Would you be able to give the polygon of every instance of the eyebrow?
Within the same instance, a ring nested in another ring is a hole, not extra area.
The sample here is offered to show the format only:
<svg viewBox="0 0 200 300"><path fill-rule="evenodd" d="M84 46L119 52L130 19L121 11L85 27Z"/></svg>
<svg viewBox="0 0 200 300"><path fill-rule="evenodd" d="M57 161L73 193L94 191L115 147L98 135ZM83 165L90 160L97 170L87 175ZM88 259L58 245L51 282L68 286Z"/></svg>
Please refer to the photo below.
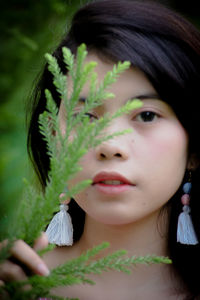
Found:
<svg viewBox="0 0 200 300"><path fill-rule="evenodd" d="M150 93L138 95L131 97L127 100L125 102L129 101L131 99L137 99L141 100L152 99L161 100L158 94L156 93ZM78 102L81 103L85 103L87 99L88 98L83 96L79 98Z"/></svg>
<svg viewBox="0 0 200 300"><path fill-rule="evenodd" d="M152 93L148 94L149 93L145 94L137 95L131 98L132 99L137 99L141 100L152 99L161 100L158 94L156 93Z"/></svg>

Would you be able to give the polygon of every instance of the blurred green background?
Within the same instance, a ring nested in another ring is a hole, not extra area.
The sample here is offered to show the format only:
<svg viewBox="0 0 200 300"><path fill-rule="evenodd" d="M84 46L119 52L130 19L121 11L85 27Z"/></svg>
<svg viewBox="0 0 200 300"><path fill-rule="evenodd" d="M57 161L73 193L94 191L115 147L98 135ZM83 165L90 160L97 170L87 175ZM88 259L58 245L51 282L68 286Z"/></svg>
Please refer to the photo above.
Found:
<svg viewBox="0 0 200 300"><path fill-rule="evenodd" d="M0 89L1 93L0 104L0 211L2 215L6 207L20 199L23 188L22 177L31 178L32 170L27 156L26 145L26 132L25 116L26 104L34 85L34 81L44 63L44 54L52 51L68 28L71 18L76 10L82 5L92 0L43 0L39 1L35 0L8 0L1 4L0 21L0 67ZM166 1L162 0L157 2L162 2L182 13L199 27L198 1L193 0L187 1Z"/></svg>
<svg viewBox="0 0 200 300"><path fill-rule="evenodd" d="M0 99L0 211L1 215L11 206L15 204L20 199L23 189L23 177L32 178L32 168L27 156L26 143L26 137L27 131L25 118L26 112L26 106L38 74L45 62L44 55L47 52L52 52L68 28L71 19L74 13L80 6L89 1L85 0L44 0L40 1L20 0L8 0L1 4L0 21L0 87L1 96Z"/></svg>

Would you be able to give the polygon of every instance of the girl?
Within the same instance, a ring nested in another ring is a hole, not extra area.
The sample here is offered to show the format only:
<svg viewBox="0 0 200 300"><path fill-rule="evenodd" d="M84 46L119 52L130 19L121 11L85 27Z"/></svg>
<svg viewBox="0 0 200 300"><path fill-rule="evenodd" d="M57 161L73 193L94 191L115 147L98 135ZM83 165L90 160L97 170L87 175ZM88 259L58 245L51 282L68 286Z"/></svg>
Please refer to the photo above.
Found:
<svg viewBox="0 0 200 300"><path fill-rule="evenodd" d="M198 241L200 237L200 194L199 187L200 177L199 158L200 154L198 105L200 74L200 35L195 27L179 15L160 5L152 2L104 0L88 4L77 12L73 19L70 31L62 41L54 53L63 71L66 72L62 59L62 46L68 46L74 54L79 45L84 42L89 52L87 61L95 60L99 63L96 69L100 80L116 61L130 60L132 67L122 74L116 84L109 90L115 94L115 98L107 101L90 113L91 120L99 118L107 112L113 113L129 99L138 98L144 102L142 107L113 121L107 130L108 133L132 127L133 132L103 143L95 149L91 149L81 160L83 170L69 183L69 187L81 180L91 178L94 183L70 201L69 209L74 229L74 245L70 247L58 247L44 257L43 262L33 250L47 246L47 240L45 235L36 241L34 249L32 249L22 241L17 241L12 250L13 254L34 272L43 275L48 275L48 270L63 262L104 241L111 242L109 252L121 248L127 249L129 255L141 255L152 254L170 256L173 262L171 266L164 265L138 266L131 276L110 272L97 277L91 276L96 282L95 286L82 286L58 289L53 292L58 295L90 300L107 299L125 300L140 299L200 299L199 269L200 265L200 249ZM65 129L65 114L64 107L52 83L51 75L46 66L36 90L28 136L29 152L43 188L45 188L49 166L49 159L46 153L45 144L38 129L38 117L45 109L44 88L50 89L58 106L61 129ZM190 231L194 230L192 242L177 238L178 218L183 208L191 209L191 218ZM0 275L1 281L25 279L25 272L18 266L8 261L1 267ZM75 113L79 112L87 97L88 92L87 85L81 93L81 102L77 107Z"/></svg>

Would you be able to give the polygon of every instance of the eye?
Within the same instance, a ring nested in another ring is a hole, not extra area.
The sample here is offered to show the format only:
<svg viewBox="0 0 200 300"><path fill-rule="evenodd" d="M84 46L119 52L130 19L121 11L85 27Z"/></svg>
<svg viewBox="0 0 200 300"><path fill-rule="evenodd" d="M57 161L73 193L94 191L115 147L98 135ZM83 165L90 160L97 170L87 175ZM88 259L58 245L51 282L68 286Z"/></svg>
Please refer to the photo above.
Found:
<svg viewBox="0 0 200 300"><path fill-rule="evenodd" d="M159 115L152 111L146 111L142 112L136 116L136 120L140 122L152 122L158 119L159 117Z"/></svg>
<svg viewBox="0 0 200 300"><path fill-rule="evenodd" d="M83 116L83 118L87 116L90 120L90 122L92 122L96 119L98 118L94 115L90 113L85 113ZM74 115L74 118L78 117L79 113L80 112L75 112L77 113L74 113L73 117Z"/></svg>
<svg viewBox="0 0 200 300"><path fill-rule="evenodd" d="M90 113L85 113L85 117L86 115L90 120L90 122L92 122L98 118L94 115Z"/></svg>

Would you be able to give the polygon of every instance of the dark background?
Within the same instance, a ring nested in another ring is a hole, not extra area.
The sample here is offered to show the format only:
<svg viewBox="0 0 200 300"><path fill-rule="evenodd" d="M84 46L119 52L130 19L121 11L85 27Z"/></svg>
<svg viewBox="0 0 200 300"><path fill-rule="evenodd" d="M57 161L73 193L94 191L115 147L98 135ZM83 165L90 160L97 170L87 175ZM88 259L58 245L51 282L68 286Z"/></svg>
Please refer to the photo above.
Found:
<svg viewBox="0 0 200 300"><path fill-rule="evenodd" d="M0 112L0 212L13 202L19 201L23 189L23 185L22 181L23 177L32 178L32 170L27 157L26 148L26 134L25 111L29 96L33 88L35 79L41 68L44 63L44 54L53 50L66 30L72 16L78 8L89 0L40 0L4 0L0 7ZM191 21L198 27L200 22L200 12L197 6L198 0L183 1L179 0L154 0L163 3L181 13Z"/></svg>

